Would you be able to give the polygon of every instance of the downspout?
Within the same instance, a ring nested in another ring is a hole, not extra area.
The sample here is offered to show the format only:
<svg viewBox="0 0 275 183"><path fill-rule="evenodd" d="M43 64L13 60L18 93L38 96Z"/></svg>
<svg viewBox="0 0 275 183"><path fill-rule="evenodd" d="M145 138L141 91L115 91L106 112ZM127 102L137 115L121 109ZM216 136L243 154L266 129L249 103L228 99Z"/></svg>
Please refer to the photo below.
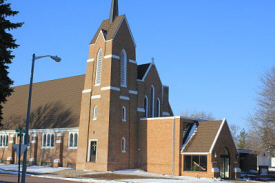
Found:
<svg viewBox="0 0 275 183"><path fill-rule="evenodd" d="M172 141L172 175L174 175L175 171L175 116L173 116L173 126Z"/></svg>

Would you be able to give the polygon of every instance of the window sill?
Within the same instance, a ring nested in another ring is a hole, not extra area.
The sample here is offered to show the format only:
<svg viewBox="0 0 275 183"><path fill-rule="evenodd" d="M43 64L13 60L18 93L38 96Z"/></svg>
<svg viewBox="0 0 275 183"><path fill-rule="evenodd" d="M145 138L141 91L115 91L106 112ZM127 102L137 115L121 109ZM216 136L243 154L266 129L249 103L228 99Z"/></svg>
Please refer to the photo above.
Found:
<svg viewBox="0 0 275 183"><path fill-rule="evenodd" d="M189 172L201 172L201 173L205 172L206 174L207 170L205 171L198 171L188 170L184 170L182 171Z"/></svg>
<svg viewBox="0 0 275 183"><path fill-rule="evenodd" d="M100 84L96 84L93 86L100 86Z"/></svg>
<svg viewBox="0 0 275 183"><path fill-rule="evenodd" d="M128 151L123 151L122 149L122 153L126 153Z"/></svg>
<svg viewBox="0 0 275 183"><path fill-rule="evenodd" d="M95 119L91 119L94 121L98 120L97 119L96 117Z"/></svg>
<svg viewBox="0 0 275 183"><path fill-rule="evenodd" d="M69 147L66 149L77 149L77 147Z"/></svg>
<svg viewBox="0 0 275 183"><path fill-rule="evenodd" d="M42 149L54 149L54 147L42 147Z"/></svg>
<svg viewBox="0 0 275 183"><path fill-rule="evenodd" d="M127 88L127 85L121 85L121 87Z"/></svg>
<svg viewBox="0 0 275 183"><path fill-rule="evenodd" d="M122 122L126 122L126 120L124 119L122 119Z"/></svg>

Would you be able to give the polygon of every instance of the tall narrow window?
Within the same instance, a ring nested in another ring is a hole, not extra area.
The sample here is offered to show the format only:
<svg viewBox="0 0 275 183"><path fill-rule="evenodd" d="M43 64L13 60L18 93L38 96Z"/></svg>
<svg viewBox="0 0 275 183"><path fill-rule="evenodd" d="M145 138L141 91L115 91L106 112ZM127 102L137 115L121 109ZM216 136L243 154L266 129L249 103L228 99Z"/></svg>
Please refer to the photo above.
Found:
<svg viewBox="0 0 275 183"><path fill-rule="evenodd" d="M0 137L0 146L2 146L2 134Z"/></svg>
<svg viewBox="0 0 275 183"><path fill-rule="evenodd" d="M6 146L8 146L8 140L9 136L7 134L6 139Z"/></svg>
<svg viewBox="0 0 275 183"><path fill-rule="evenodd" d="M4 134L3 139L3 146L6 146L5 141L6 141L5 137L6 138Z"/></svg>
<svg viewBox="0 0 275 183"><path fill-rule="evenodd" d="M102 66L102 50L100 49L97 56L97 61L96 74L95 85L99 85L101 84L101 80Z"/></svg>
<svg viewBox="0 0 275 183"><path fill-rule="evenodd" d="M54 134L52 134L51 137L51 147L54 147Z"/></svg>
<svg viewBox="0 0 275 183"><path fill-rule="evenodd" d="M122 152L126 152L126 140L123 136L121 143L122 142L121 146L122 150Z"/></svg>
<svg viewBox="0 0 275 183"><path fill-rule="evenodd" d="M122 110L122 121L126 121L126 109L123 105Z"/></svg>
<svg viewBox="0 0 275 183"><path fill-rule="evenodd" d="M156 110L157 114L157 117L160 117L160 99L158 97L157 102L157 112Z"/></svg>
<svg viewBox="0 0 275 183"><path fill-rule="evenodd" d="M94 106L93 115L93 120L96 120L97 119L98 109L97 105Z"/></svg>
<svg viewBox="0 0 275 183"><path fill-rule="evenodd" d="M121 68L121 86L126 87L127 87L127 56L125 50L122 50L121 53L121 59L120 57L121 61L121 66L120 64Z"/></svg>
<svg viewBox="0 0 275 183"><path fill-rule="evenodd" d="M144 98L144 108L145 116L147 119L148 115L148 99L146 95Z"/></svg>
<svg viewBox="0 0 275 183"><path fill-rule="evenodd" d="M50 142L51 136L50 134L47 134L47 147L49 147L50 146Z"/></svg>
<svg viewBox="0 0 275 183"><path fill-rule="evenodd" d="M151 86L150 93L150 115L148 116L153 117L154 117L154 101L155 93L154 88L155 87Z"/></svg>
<svg viewBox="0 0 275 183"><path fill-rule="evenodd" d="M45 147L46 147L46 138L47 140L46 134L43 134L43 141L42 146Z"/></svg>
<svg viewBox="0 0 275 183"><path fill-rule="evenodd" d="M77 147L78 138L78 134L76 132L74 135L74 147Z"/></svg>
<svg viewBox="0 0 275 183"><path fill-rule="evenodd" d="M70 132L69 135L69 142L68 146L69 144L69 148L77 148L78 138L78 133L76 132Z"/></svg>
<svg viewBox="0 0 275 183"><path fill-rule="evenodd" d="M71 133L69 139L69 147L73 147L73 139L74 141L73 137L73 133Z"/></svg>

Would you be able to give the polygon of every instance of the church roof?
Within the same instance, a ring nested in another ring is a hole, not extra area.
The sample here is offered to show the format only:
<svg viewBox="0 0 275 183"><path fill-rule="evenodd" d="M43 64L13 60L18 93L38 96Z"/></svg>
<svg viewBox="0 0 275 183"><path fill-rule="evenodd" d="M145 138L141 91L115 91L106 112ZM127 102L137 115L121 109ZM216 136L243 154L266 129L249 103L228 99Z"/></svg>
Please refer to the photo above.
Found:
<svg viewBox="0 0 275 183"><path fill-rule="evenodd" d="M148 63L146 64L138 65L137 70L137 76L138 74L137 79L142 80L144 76L150 65L150 63Z"/></svg>
<svg viewBox="0 0 275 183"><path fill-rule="evenodd" d="M125 15L120 15L122 16L116 16L114 20L110 25L109 23L109 19L103 21L96 33L91 42L89 43L91 44L95 44L97 39L100 32L101 31L103 30L105 37L106 40L112 40L116 34L117 31L125 17Z"/></svg>
<svg viewBox="0 0 275 183"><path fill-rule="evenodd" d="M30 128L33 129L64 128L77 127L79 126L79 122L81 99L84 83L85 75L76 76L37 83L33 84L32 102L31 109L31 121ZM4 130L12 130L16 129L20 126L24 128L26 118L28 94L29 90L29 85L20 86L14 87L14 91L7 101L3 106L3 118Z"/></svg>
<svg viewBox="0 0 275 183"><path fill-rule="evenodd" d="M194 131L192 136L189 141L186 145L183 150L183 152L209 152L222 123L222 121L220 120L218 121L202 121L198 122L197 130Z"/></svg>

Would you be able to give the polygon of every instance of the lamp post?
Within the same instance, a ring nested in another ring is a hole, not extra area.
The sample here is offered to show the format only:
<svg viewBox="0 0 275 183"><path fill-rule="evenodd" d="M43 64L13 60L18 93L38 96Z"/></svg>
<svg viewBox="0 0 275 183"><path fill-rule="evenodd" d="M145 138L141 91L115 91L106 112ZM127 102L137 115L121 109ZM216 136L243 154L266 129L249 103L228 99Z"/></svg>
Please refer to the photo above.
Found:
<svg viewBox="0 0 275 183"><path fill-rule="evenodd" d="M62 59L57 56L53 56L49 55L41 56L36 57L35 53L34 55L33 53L32 62L31 75L30 79L29 92L28 104L27 113L26 123L25 134L24 145L28 145L29 143L29 131L30 113L31 105L32 93L33 77L35 61L42 58L49 57L56 61L56 62L60 62L61 60ZM24 153L23 160L22 181L22 183L25 183L26 169L27 149Z"/></svg>

